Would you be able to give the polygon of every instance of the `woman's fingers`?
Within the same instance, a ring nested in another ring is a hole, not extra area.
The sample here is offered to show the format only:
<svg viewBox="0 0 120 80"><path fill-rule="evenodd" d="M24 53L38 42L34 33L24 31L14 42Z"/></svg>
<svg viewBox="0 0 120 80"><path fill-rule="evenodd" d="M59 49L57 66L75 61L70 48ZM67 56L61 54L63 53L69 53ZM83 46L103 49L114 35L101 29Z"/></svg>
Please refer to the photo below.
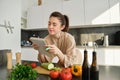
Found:
<svg viewBox="0 0 120 80"><path fill-rule="evenodd" d="M39 49L37 48L39 48L37 44L32 44L32 47L37 50Z"/></svg>

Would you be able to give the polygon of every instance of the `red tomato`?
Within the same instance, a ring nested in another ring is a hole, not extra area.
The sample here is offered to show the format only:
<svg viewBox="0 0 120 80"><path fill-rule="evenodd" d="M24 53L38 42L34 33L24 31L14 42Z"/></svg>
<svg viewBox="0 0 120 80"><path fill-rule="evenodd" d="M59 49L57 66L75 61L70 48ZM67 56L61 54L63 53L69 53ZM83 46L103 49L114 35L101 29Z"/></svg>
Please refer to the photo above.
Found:
<svg viewBox="0 0 120 80"><path fill-rule="evenodd" d="M32 68L36 68L37 66L38 65L34 62L32 62L31 65Z"/></svg>
<svg viewBox="0 0 120 80"><path fill-rule="evenodd" d="M62 68L62 71L66 71L72 73L72 69L70 68Z"/></svg>
<svg viewBox="0 0 120 80"><path fill-rule="evenodd" d="M60 73L59 72L58 70L51 70L49 76L50 74L50 77L54 79L58 78Z"/></svg>
<svg viewBox="0 0 120 80"><path fill-rule="evenodd" d="M60 75L61 79L62 80L72 80L72 76L71 69L65 68L63 69L62 70Z"/></svg>

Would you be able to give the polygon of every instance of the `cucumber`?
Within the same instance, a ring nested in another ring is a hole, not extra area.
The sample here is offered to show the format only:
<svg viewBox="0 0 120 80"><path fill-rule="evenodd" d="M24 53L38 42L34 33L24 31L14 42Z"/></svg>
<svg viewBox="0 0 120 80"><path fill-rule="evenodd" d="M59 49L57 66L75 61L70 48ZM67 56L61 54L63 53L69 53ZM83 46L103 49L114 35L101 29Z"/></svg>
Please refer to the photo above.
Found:
<svg viewBox="0 0 120 80"><path fill-rule="evenodd" d="M41 67L42 67L48 70L52 70L54 68L54 64L52 63L41 63Z"/></svg>
<svg viewBox="0 0 120 80"><path fill-rule="evenodd" d="M59 67L55 67L50 70L59 70L60 72L61 68Z"/></svg>

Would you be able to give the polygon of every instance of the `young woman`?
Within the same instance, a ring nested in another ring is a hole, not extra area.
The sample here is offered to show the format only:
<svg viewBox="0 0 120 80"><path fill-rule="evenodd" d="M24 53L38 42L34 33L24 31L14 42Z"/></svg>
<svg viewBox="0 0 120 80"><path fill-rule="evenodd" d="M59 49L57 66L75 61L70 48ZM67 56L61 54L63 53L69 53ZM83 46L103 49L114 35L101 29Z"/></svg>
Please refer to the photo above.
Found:
<svg viewBox="0 0 120 80"><path fill-rule="evenodd" d="M45 38L47 44L46 47L50 47L49 48L48 52L53 55L53 57L49 57L46 55L44 55L40 53L38 55L38 60L41 62L51 62L54 57L57 56L59 60L58 65L64 67L62 66L66 67L71 66L73 64L81 64L82 59L80 51L77 51L76 48L76 44L74 38L71 34L67 33L69 29L69 21L67 16L65 15L63 15L59 12L54 12L50 15L48 23L48 31L49 33ZM35 44L33 44L34 49L38 49L38 46Z"/></svg>

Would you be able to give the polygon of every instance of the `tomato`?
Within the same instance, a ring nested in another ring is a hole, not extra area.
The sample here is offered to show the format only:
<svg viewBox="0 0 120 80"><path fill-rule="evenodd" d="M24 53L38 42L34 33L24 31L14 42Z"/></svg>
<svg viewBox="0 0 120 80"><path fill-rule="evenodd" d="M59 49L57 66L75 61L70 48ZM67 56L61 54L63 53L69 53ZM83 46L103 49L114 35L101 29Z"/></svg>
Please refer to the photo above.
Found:
<svg viewBox="0 0 120 80"><path fill-rule="evenodd" d="M66 71L72 73L72 69L70 68L63 68L62 71Z"/></svg>
<svg viewBox="0 0 120 80"><path fill-rule="evenodd" d="M72 80L72 77L71 68L63 68L60 75L61 79L62 80Z"/></svg>
<svg viewBox="0 0 120 80"><path fill-rule="evenodd" d="M37 66L38 65L34 62L32 62L31 65L32 68L36 68Z"/></svg>
<svg viewBox="0 0 120 80"><path fill-rule="evenodd" d="M58 78L60 73L59 72L58 70L51 70L49 76L50 74L50 77L54 79Z"/></svg>

